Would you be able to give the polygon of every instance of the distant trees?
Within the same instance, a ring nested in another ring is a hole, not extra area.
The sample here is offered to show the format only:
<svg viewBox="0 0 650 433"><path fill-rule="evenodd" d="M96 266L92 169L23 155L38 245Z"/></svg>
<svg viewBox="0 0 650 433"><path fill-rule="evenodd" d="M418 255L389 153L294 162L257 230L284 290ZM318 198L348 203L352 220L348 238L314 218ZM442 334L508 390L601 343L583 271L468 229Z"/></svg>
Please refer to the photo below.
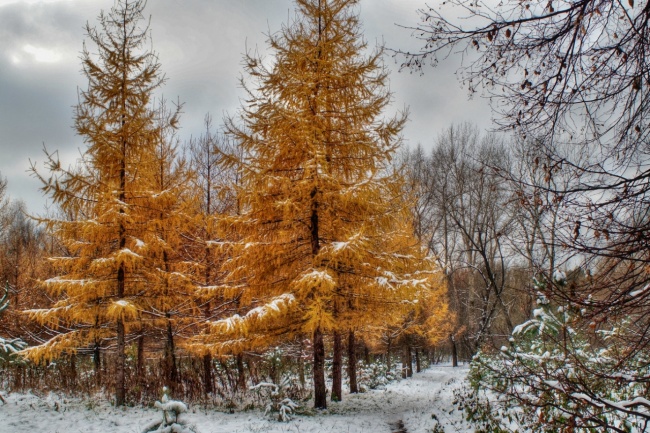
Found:
<svg viewBox="0 0 650 433"><path fill-rule="evenodd" d="M453 125L439 135L432 152L427 155L419 146L402 156L409 179L408 186L418 198L413 209L418 234L444 269L449 290L451 307L457 316L456 329L449 337L453 346L460 342L463 358L468 359L486 343L497 343L525 318L521 312L523 304L520 294L526 291L517 288L519 270L526 269L526 275L532 275L514 246L519 244L514 235L517 206L513 201L512 191L494 168L509 169L510 154L506 145L490 135L481 137L478 130L470 124Z"/></svg>
<svg viewBox="0 0 650 433"><path fill-rule="evenodd" d="M498 124L505 130L511 129L529 146L526 170L503 175L512 182L519 200L528 209L528 237L532 242L529 257L544 255L548 261L540 269L539 289L550 303L568 312L560 317L561 333L538 333L541 340L555 343L562 357L555 371L527 365L531 374L541 377L566 404L561 424L571 429L604 428L623 432L625 422L647 424L648 418L641 406L630 403L644 394L607 380L633 370L627 382L644 383L649 379L646 370L636 367L648 357L648 283L649 186L648 117L650 107L648 45L650 5L647 1L612 2L603 0L533 2L529 1L508 1L495 5L455 0L446 3L460 8L469 20L455 21L435 8L421 10L422 23L416 27L425 45L419 53L405 53L404 66L418 69L454 50L474 51L460 73L472 92L482 88L490 95ZM575 277L558 285L552 273L557 267L557 254L580 268L582 277ZM518 399L521 404L532 405L521 393L520 381L514 380L508 388L498 388L506 397ZM582 359L582 339L591 341L593 352L602 354L601 364ZM541 387L532 391L541 396L550 389ZM487 381L480 384L494 388L497 381ZM536 347L528 348L527 356L534 356ZM512 367L523 367L523 356Z"/></svg>
<svg viewBox="0 0 650 433"><path fill-rule="evenodd" d="M326 408L324 336L333 336L333 399L340 399L342 335L354 342L354 332L363 333L370 324L384 325L400 320L400 311L408 311L421 293L432 290L440 306L445 304L443 287L434 281L435 267L413 235L410 215L400 189L401 177L387 165L399 144L398 135L405 121L404 115L383 121L379 117L390 102L390 94L386 89L386 74L380 63L381 50L366 56L354 0L297 0L296 20L268 39L276 57L270 65L251 55L244 59L254 87L244 81L250 100L242 109L241 124L229 118L226 127L243 151L241 157L230 157L227 162L243 174L237 191L241 213L224 219L223 226L235 228L235 241L230 243L230 257L224 264L224 292L236 296L248 312L214 322L210 333L196 343L219 355L266 347L293 335L310 335L313 357L314 403L316 408Z"/></svg>
<svg viewBox="0 0 650 433"><path fill-rule="evenodd" d="M2 336L10 340L25 336L37 331L23 320L21 310L39 305L46 305L50 302L37 287L36 279L42 276L48 265L43 261L44 253L50 242L44 230L26 215L25 205L20 201L13 200L6 196L7 179L0 177L0 286L4 289L2 307L4 314L1 315L0 326L3 330Z"/></svg>

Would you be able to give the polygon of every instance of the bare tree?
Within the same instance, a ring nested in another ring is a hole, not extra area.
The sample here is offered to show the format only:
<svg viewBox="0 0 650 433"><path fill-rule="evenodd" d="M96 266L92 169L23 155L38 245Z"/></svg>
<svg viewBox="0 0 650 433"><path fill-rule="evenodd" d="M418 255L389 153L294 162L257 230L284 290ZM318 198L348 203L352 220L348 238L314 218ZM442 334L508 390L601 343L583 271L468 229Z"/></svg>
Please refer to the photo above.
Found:
<svg viewBox="0 0 650 433"><path fill-rule="evenodd" d="M522 139L544 137L529 143L536 143L527 161L537 161L544 185L529 179L519 179L522 188L536 188L552 195L561 210L553 226L553 248L566 248L583 261L583 267L590 272L598 269L609 277L600 279L598 285L570 292L556 286L553 294L565 301L585 306L585 297L598 291L597 301L589 301L590 310L600 321L616 307L621 314L638 312L638 299L623 295L643 289L648 282L643 270L649 265L648 242L650 235L650 155L648 119L650 112L650 62L646 55L650 47L648 40L650 3L595 0L535 2L529 1L506 1L494 6L480 1L453 0L448 3L470 20L468 27L458 24L434 8L421 9L422 24L414 27L425 43L419 53L404 53L404 66L419 69L455 50L477 52L461 68L462 76L472 92L482 87L491 99L498 124L503 128L517 131ZM623 263L630 268L630 272L615 272ZM558 175L571 182L554 181Z"/></svg>
<svg viewBox="0 0 650 433"><path fill-rule="evenodd" d="M477 129L468 124L451 127L439 136L432 154L426 157L420 149L416 149L404 158L410 178L410 189L415 191L416 200L413 212L418 237L428 246L446 272L451 301L458 318L457 333L465 332L463 340L465 358L471 357L482 344L492 341L497 335L505 335L513 329L512 296L509 292L509 271L513 264L513 252L506 240L514 224L510 195L503 181L492 168L509 160L506 148L492 136L481 137ZM456 339L451 335L452 345Z"/></svg>
<svg viewBox="0 0 650 433"><path fill-rule="evenodd" d="M616 369L578 366L577 370L592 380L613 381L599 391L589 391L588 407L596 411L610 403L604 392L616 387L612 376L627 368L634 369L633 382L648 382L649 375L637 362L646 358L650 347L650 293L649 254L650 224L650 90L649 32L650 6L649 1L553 0L546 2L507 0L498 3L462 0L450 0L443 7L446 11L430 8L420 10L422 22L413 28L423 43L421 52L404 54L404 66L420 70L429 62L434 63L454 52L469 54L460 68L460 75L472 93L481 90L490 98L497 125L503 130L514 130L522 140L531 139L529 162L536 173L518 178L522 201L532 200L541 206L527 208L538 213L530 215L529 223L553 220L547 239L529 238L538 244L564 254L575 265L581 267L585 277L574 284L555 284L551 275L546 276L545 294L553 301L580 312L575 319L583 332L616 332L606 343L615 359ZM588 384L577 385L561 378L563 397L576 404L586 404L577 396ZM624 409L612 408L613 412L649 419L636 406ZM450 18L451 11L461 11L464 21ZM550 262L547 273L557 267Z"/></svg>

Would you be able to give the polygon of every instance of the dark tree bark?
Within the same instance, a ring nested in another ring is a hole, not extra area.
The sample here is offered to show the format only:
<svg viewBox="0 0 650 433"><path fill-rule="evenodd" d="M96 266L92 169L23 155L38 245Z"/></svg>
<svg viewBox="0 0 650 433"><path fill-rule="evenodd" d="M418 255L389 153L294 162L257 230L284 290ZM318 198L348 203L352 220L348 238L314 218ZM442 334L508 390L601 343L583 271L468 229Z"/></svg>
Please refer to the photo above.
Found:
<svg viewBox="0 0 650 433"><path fill-rule="evenodd" d="M317 409L327 409L326 395L325 374L324 370L325 362L325 352L323 339L323 335L319 327L313 332L313 363L314 399L314 407Z"/></svg>
<svg viewBox="0 0 650 433"><path fill-rule="evenodd" d="M76 358L76 354L71 352L70 357L70 375L71 387L72 389L76 388L77 382L77 377Z"/></svg>
<svg viewBox="0 0 650 433"><path fill-rule="evenodd" d="M125 405L126 390L125 373L126 364L125 341L125 330L123 318L119 317L116 324L117 350L116 357L115 398L115 403L117 407ZM119 266L117 282L118 284L118 298L121 299L124 297L124 289L125 277L124 266L123 264ZM124 238L119 241L122 248L125 242Z"/></svg>
<svg viewBox="0 0 650 433"><path fill-rule="evenodd" d="M243 391L241 392L245 391L246 387L246 380L244 364L243 360L243 356L242 354L238 354L236 358L238 373L238 377L237 386L238 390Z"/></svg>
<svg viewBox="0 0 650 433"><path fill-rule="evenodd" d="M214 380L212 365L212 356L208 353L203 356L203 379L204 391L206 395L211 394L214 390L213 382Z"/></svg>
<svg viewBox="0 0 650 433"><path fill-rule="evenodd" d="M456 346L456 342L455 339L452 334L451 336L450 334L450 339L452 354L452 367L458 367L457 344Z"/></svg>
<svg viewBox="0 0 650 433"><path fill-rule="evenodd" d="M353 330L350 330L348 334L348 372L350 392L351 394L358 393L357 374L357 363L355 334Z"/></svg>
<svg viewBox="0 0 650 433"><path fill-rule="evenodd" d="M342 350L343 352L341 335L338 331L334 331L333 336L333 353L332 376L332 384L331 401L342 401Z"/></svg>
<svg viewBox="0 0 650 433"><path fill-rule="evenodd" d="M93 350L93 362L95 377L96 385L101 385L101 359L100 344L96 340Z"/></svg>
<svg viewBox="0 0 650 433"><path fill-rule="evenodd" d="M141 382L144 380L144 351L145 337L143 333L138 337L137 344L137 359L136 370L137 380Z"/></svg>
<svg viewBox="0 0 650 433"><path fill-rule="evenodd" d="M418 350L416 347L415 352L416 370L417 373L419 373L422 371L421 368L421 360L419 348Z"/></svg>
<svg viewBox="0 0 650 433"><path fill-rule="evenodd" d="M174 338L171 321L168 316L166 333L165 358L165 377L171 389L174 390L178 381L178 373L175 352Z"/></svg>

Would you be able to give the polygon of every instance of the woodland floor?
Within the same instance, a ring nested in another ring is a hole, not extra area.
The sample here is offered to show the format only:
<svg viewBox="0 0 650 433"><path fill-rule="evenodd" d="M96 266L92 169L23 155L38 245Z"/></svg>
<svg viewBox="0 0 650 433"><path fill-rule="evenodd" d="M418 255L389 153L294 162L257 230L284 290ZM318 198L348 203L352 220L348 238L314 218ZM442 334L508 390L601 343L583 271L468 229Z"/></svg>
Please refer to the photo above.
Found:
<svg viewBox="0 0 650 433"><path fill-rule="evenodd" d="M410 378L389 384L385 388L354 395L344 395L342 402L330 404L328 410L309 415L298 415L291 421L284 423L265 418L262 411L247 411L230 414L211 409L193 407L180 418L195 426L198 433L233 433L237 432L280 433L290 432L301 433L333 432L404 433L431 433L438 423L448 433L468 433L473 431L463 419L463 415L453 404L453 390L461 386L467 372L466 367L434 366ZM145 426L160 418L160 412L155 409L137 407L117 409L106 403L95 403L88 400L69 399L53 394L42 396L12 393L8 395L4 394L7 404L0 403L0 433L141 433Z"/></svg>

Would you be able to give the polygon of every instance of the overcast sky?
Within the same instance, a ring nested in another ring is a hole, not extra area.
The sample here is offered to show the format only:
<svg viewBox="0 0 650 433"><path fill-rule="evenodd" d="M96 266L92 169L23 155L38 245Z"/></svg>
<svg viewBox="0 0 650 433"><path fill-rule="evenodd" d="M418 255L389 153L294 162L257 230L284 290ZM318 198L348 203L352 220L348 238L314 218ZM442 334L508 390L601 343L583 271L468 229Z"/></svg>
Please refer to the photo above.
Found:
<svg viewBox="0 0 650 433"><path fill-rule="evenodd" d="M115 0L0 0L0 175L8 179L10 197L25 201L31 214L43 213L46 199L38 190L40 183L28 174L29 160L37 162L43 174L43 144L51 151L58 150L63 160L73 162L85 145L72 128L73 107L77 101L77 88L87 88L87 81L81 73L79 56L85 36L83 26L88 21L93 26L101 9L109 10ZM265 33L277 31L293 12L293 0L149 0L146 13L151 15L153 44L168 80L162 91L166 99L179 100L184 103L180 134L182 140L201 134L204 115L211 112L215 124L219 125L225 113L236 113L242 92L238 85L242 56L247 47L266 51ZM490 125L490 114L486 102L478 97L470 101L454 76L458 61L450 61L422 75L398 71L398 65L387 55L386 64L391 71L390 85L394 95L394 111L409 107L410 119L402 135L411 147L419 143L430 149L438 134L453 123L469 121L486 130ZM372 46L383 41L388 47L405 49L419 46L408 32L395 24L414 25L418 21L417 9L424 6L426 0L361 0L360 13L366 39ZM430 0L428 4L435 6L443 0Z"/></svg>

